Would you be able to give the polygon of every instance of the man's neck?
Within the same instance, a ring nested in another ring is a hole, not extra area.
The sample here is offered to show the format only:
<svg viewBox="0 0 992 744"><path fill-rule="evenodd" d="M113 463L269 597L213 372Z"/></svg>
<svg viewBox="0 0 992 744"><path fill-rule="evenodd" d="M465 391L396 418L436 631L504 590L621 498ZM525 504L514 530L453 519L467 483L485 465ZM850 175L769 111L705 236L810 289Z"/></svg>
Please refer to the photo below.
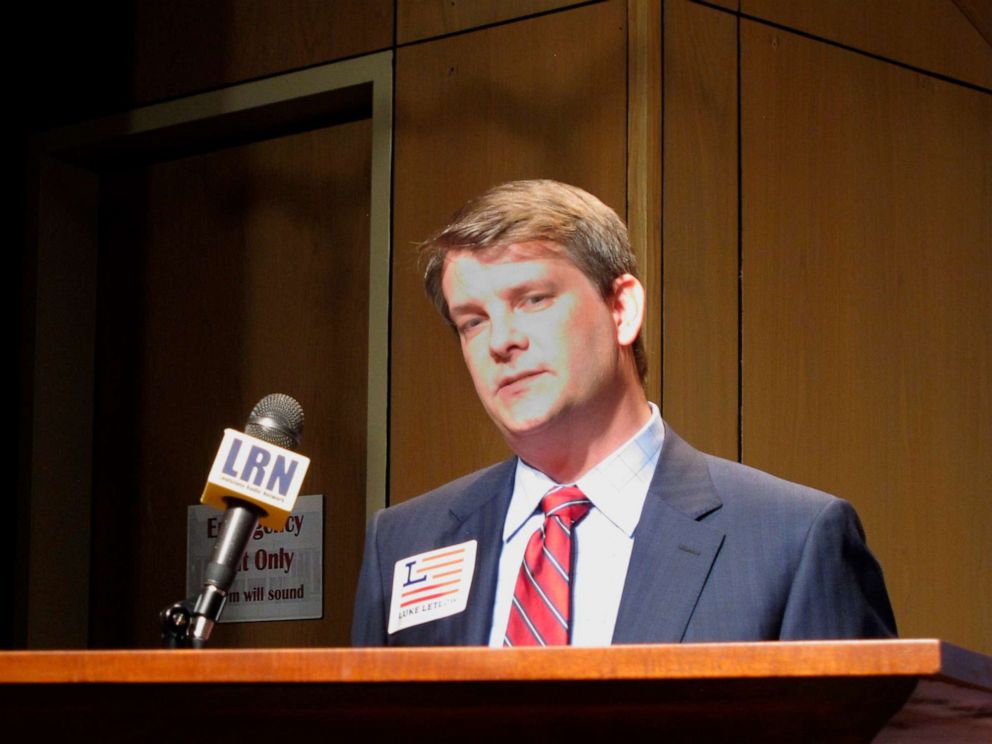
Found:
<svg viewBox="0 0 992 744"><path fill-rule="evenodd" d="M507 441L516 454L529 465L544 473L558 483L573 483L605 459L640 430L651 417L651 409L639 385L600 411L581 411L572 416L564 416L547 430L535 435ZM574 420L581 415L582 421Z"/></svg>

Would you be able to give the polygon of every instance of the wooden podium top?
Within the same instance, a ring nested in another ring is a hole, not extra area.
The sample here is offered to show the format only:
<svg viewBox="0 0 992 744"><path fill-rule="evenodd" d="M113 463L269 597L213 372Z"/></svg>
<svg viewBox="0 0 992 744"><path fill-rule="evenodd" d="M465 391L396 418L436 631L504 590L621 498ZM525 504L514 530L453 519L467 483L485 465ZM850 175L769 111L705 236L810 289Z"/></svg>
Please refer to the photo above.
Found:
<svg viewBox="0 0 992 744"><path fill-rule="evenodd" d="M992 690L992 659L939 640L918 640L639 645L593 648L564 647L539 649L438 648L372 649L323 648L187 650L16 651L0 653L0 683L349 683L542 681L615 680L734 679L774 677L923 677Z"/></svg>
<svg viewBox="0 0 992 744"><path fill-rule="evenodd" d="M891 718L879 740L896 741L900 735L941 726L939 733L972 731L992 741L992 659L938 640L897 640L620 646L604 648L503 649L473 648L361 649L295 649L0 652L0 707L10 720L43 722L56 713L60 720L103 721L99 737L112 740L122 732L156 738L180 723L216 738L283 733L297 724L355 734L396 734L503 739L538 719L581 734L662 733L677 740L708 735L733 739L867 741Z"/></svg>

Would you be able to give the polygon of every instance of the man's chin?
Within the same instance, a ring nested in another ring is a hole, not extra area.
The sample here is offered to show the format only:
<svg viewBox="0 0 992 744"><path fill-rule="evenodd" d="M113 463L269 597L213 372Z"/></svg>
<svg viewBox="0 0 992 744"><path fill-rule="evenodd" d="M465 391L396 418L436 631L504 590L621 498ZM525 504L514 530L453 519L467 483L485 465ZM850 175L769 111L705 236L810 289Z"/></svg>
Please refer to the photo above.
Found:
<svg viewBox="0 0 992 744"><path fill-rule="evenodd" d="M548 410L540 413L533 412L527 415L509 415L505 414L492 416L494 421L507 440L522 440L541 435L551 428L554 422L554 418Z"/></svg>

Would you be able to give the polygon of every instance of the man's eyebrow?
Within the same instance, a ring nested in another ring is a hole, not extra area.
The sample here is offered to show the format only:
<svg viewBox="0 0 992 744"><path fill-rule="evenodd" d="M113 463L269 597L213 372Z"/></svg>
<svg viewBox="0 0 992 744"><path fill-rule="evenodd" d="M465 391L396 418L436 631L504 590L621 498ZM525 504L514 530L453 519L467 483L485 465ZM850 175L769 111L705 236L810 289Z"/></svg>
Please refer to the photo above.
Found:
<svg viewBox="0 0 992 744"><path fill-rule="evenodd" d="M460 303L448 307L449 315L453 316L460 313L473 313L482 311L481 304L478 302L472 300Z"/></svg>
<svg viewBox="0 0 992 744"><path fill-rule="evenodd" d="M505 288L501 294L509 297L513 297L529 293L535 291L546 291L553 290L556 285L555 281L550 278L537 278L533 279L528 279L517 284Z"/></svg>

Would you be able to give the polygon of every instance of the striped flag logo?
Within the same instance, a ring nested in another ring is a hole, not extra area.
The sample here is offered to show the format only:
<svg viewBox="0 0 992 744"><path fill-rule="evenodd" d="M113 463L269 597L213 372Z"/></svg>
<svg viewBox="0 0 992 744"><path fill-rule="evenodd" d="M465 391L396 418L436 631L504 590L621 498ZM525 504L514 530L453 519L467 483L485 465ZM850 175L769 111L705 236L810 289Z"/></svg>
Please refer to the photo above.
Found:
<svg viewBox="0 0 992 744"><path fill-rule="evenodd" d="M477 540L436 549L399 560L395 563L389 618L388 632L393 633L403 629L459 613L466 608L475 566Z"/></svg>

